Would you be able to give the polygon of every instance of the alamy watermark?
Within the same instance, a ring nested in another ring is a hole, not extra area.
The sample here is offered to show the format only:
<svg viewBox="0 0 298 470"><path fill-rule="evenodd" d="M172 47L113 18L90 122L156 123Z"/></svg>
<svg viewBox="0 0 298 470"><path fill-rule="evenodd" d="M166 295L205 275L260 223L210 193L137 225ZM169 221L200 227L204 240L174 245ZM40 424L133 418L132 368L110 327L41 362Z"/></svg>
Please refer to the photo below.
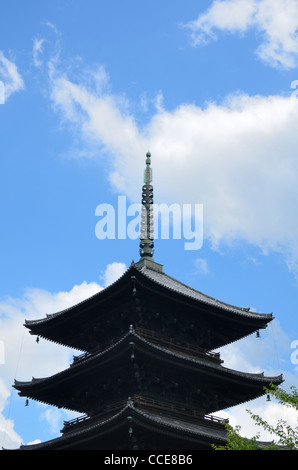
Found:
<svg viewBox="0 0 298 470"><path fill-rule="evenodd" d="M203 204L173 204L169 206L166 204L152 204L150 208L150 213L153 214L153 223L154 239L185 239L184 250L197 250L201 248L203 243ZM136 203L127 205L126 196L118 196L117 208L115 209L113 205L107 203L99 204L96 208L95 215L100 218L96 224L95 231L96 237L101 240L108 239L126 239L137 240L140 236L140 227L141 213L146 214L146 209L140 204Z"/></svg>
<svg viewBox="0 0 298 470"><path fill-rule="evenodd" d="M293 80L290 85L291 89L293 89L295 90L291 93L291 97L297 98L298 96L298 80Z"/></svg>
<svg viewBox="0 0 298 470"><path fill-rule="evenodd" d="M4 83L0 80L0 104L5 104L5 87Z"/></svg>

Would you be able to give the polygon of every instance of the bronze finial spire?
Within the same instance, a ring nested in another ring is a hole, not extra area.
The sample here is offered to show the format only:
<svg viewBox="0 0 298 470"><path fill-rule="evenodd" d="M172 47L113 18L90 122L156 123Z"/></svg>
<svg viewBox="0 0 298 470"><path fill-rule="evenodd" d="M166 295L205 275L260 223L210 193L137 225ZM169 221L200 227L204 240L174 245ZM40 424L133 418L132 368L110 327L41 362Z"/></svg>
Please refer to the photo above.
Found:
<svg viewBox="0 0 298 470"><path fill-rule="evenodd" d="M140 240L140 254L141 258L152 258L154 253L153 216L153 187L151 184L152 180L151 157L151 153L148 151L146 155L146 168L144 174L144 184L142 187L142 210L141 217Z"/></svg>

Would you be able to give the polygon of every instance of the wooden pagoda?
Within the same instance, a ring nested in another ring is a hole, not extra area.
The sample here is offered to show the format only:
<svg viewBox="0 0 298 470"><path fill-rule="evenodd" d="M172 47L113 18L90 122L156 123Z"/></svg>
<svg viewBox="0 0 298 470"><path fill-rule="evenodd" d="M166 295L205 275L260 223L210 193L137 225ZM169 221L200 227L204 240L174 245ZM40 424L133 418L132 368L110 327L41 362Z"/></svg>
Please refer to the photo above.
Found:
<svg viewBox="0 0 298 470"><path fill-rule="evenodd" d="M42 443L21 446L21 450L118 450L127 449L199 450L210 449L212 444L221 445L226 443L226 432L222 419L214 417L214 413L264 395L264 388L271 383L278 385L282 382L282 376L266 377L262 374L255 374L240 372L224 367L219 354L212 351L265 328L273 318L272 314L261 314L221 302L187 286L166 274L162 266L153 260L154 247L151 206L153 201L153 189L151 183L151 156L149 152L146 156L146 166L142 200L143 206L140 247L140 260L130 266L116 282L84 301L63 311L49 315L39 320L24 322L31 334L85 352L74 358L68 369L46 378L34 378L28 382L15 381L14 387L18 390L20 396L80 413L81 417L65 422L60 437Z"/></svg>

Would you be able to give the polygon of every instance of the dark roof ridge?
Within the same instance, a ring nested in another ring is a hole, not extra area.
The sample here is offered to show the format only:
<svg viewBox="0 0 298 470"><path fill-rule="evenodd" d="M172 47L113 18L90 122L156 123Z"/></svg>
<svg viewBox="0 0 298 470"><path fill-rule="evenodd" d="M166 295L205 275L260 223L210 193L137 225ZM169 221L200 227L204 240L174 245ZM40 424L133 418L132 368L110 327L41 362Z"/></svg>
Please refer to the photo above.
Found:
<svg viewBox="0 0 298 470"><path fill-rule="evenodd" d="M199 295L203 297L199 300L208 304L213 303L213 305L226 310L235 310L238 314L248 315L255 318L264 318L273 319L273 313L263 313L251 312L249 307L241 307L237 306L221 301L202 292L194 288L187 285L163 272L159 272L155 270L151 269L147 266L143 266L142 268L137 268L140 272L150 279L155 281L155 282L172 291L175 291L175 288L170 286L166 285L159 280L163 278L169 280L175 284L181 286L187 291L189 291L195 295ZM185 292L179 292L186 296L193 297Z"/></svg>
<svg viewBox="0 0 298 470"><path fill-rule="evenodd" d="M37 450L41 448L49 447L54 443L72 440L75 436L79 436L100 428L115 421L128 412L132 413L132 415L136 417L138 416L146 419L153 423L175 430L179 430L188 434L200 436L208 438L213 437L215 432L217 438L221 436L223 441L225 441L225 431L221 431L215 430L208 425L204 426L203 424L198 425L196 424L192 424L177 418L173 419L162 416L141 410L134 406L133 399L128 398L126 403L122 409L111 416L102 421L80 428L82 429L74 430L69 434L63 434L63 435L48 441L35 444L22 445L19 450Z"/></svg>
<svg viewBox="0 0 298 470"><path fill-rule="evenodd" d="M268 377L264 376L264 372L258 373L250 373L234 370L212 362L207 360L202 359L189 356L180 352L175 352L152 343L136 333L132 327L130 327L129 331L122 336L118 341L100 352L88 355L85 359L76 363L70 364L70 367L47 377L39 378L32 377L32 381L22 381L14 380L14 388L18 389L19 387L30 386L35 383L42 383L69 373L73 368L84 367L88 361L96 360L101 356L105 355L114 349L115 349L129 337L135 337L141 342L155 351L158 351L168 356L172 356L178 359L185 360L189 363L193 364L197 364L210 369L216 369L221 372L248 379L255 380L260 380L265 383L272 382L279 382L284 380L282 374L274 377Z"/></svg>
<svg viewBox="0 0 298 470"><path fill-rule="evenodd" d="M270 321L274 318L272 313L263 313L251 312L249 307L240 307L221 301L206 294L194 288L189 286L161 271L157 270L145 265L141 267L132 260L131 264L123 274L107 287L105 287L98 292L74 305L73 305L55 313L49 314L42 318L29 320L25 320L24 326L28 328L32 325L43 323L53 318L57 318L65 313L70 312L74 309L87 303L98 296L100 296L111 289L119 282L129 274L129 272L135 270L145 277L171 292L175 292L187 298L195 300L218 308L227 311L233 312L237 314L255 319L262 319Z"/></svg>
<svg viewBox="0 0 298 470"><path fill-rule="evenodd" d="M103 288L98 292L84 299L77 303L57 312L55 312L51 314L46 314L46 316L42 318L30 320L25 320L25 325L23 326L29 326L33 324L41 323L49 319L56 317L74 309L74 307L77 307L84 304L85 303L101 294L101 293L110 289L119 281L126 276L129 271L136 266L133 260L132 262L128 269L118 278L112 283L107 286Z"/></svg>

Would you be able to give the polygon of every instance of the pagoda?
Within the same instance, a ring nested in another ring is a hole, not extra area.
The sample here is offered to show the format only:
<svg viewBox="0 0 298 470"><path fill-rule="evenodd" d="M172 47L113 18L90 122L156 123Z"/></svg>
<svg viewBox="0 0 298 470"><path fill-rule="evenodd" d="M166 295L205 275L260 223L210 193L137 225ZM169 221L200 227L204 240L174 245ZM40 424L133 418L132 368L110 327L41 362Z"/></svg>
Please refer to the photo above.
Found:
<svg viewBox="0 0 298 470"><path fill-rule="evenodd" d="M133 263L118 280L95 295L65 310L25 323L31 334L80 351L68 368L49 377L33 379L27 382L15 381L14 386L22 397L76 412L81 416L64 423L60 436L42 443L20 446L20 450L140 450L144 449L181 450L210 450L212 444L222 445L227 443L224 421L214 415L220 410L226 409L264 395L264 388L282 383L282 376L266 377L262 374L245 373L226 368L216 349L264 329L273 319L272 314L260 314L219 301L184 284L166 274L162 265L154 261L153 208L153 192L151 168L151 155L148 151L142 195L142 209L140 229L140 260Z"/></svg>

